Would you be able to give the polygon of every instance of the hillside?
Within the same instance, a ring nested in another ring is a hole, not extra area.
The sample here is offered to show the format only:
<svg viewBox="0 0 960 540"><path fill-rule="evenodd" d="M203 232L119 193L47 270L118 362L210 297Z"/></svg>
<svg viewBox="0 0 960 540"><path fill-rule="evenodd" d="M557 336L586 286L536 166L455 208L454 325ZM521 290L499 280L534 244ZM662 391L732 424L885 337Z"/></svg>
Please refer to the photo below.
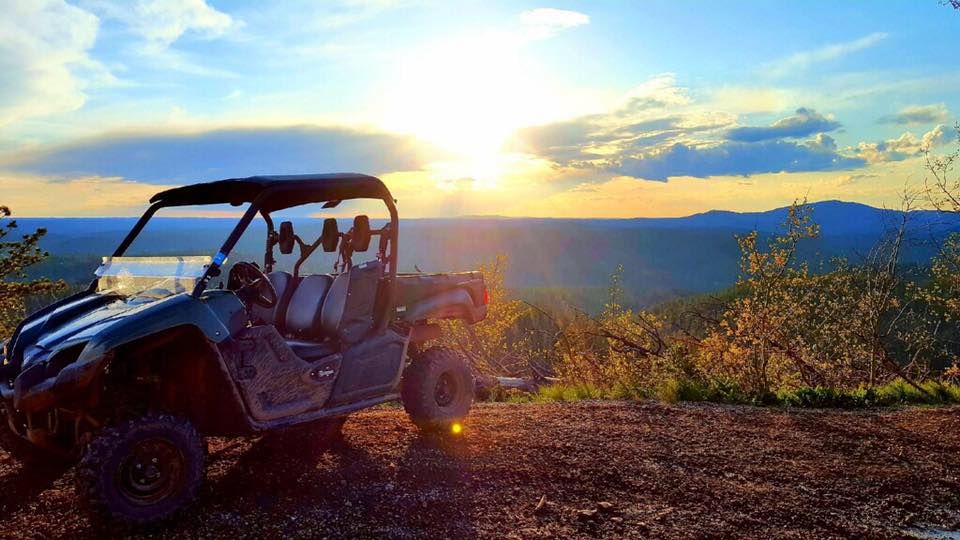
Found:
<svg viewBox="0 0 960 540"><path fill-rule="evenodd" d="M624 284L639 304L649 304L688 294L710 292L730 286L736 281L739 254L734 236L756 229L765 234L775 233L786 216L786 207L765 212L745 213L713 211L680 218L591 219L586 220L478 217L450 219L402 219L400 252L401 270L445 271L469 269L502 253L508 256L507 286L519 289L548 288L584 291L606 287L610 273L621 263L625 268ZM23 228L43 226L50 230L43 246L53 254L52 258L32 272L84 282L103 254L109 254L134 222L133 218L28 218L18 220ZM828 201L812 204L814 218L822 227L822 237L803 246L802 256L816 265L838 255L856 260L866 254L882 234L898 223L902 213L848 202ZM231 218L158 218L146 229L130 254L214 254L236 221ZM933 252L931 241L960 228L960 217L919 210L910 214L910 240L904 263L926 262ZM262 259L263 225L255 221L231 259ZM320 219L301 217L293 218L300 236L311 240L320 234ZM330 272L333 258L317 254L306 267L311 272Z"/></svg>

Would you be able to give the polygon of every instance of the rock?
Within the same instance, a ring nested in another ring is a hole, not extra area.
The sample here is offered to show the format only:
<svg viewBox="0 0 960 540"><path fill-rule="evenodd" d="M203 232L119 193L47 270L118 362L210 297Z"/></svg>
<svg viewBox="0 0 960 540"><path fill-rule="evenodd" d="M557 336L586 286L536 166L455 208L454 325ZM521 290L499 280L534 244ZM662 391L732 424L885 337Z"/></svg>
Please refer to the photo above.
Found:
<svg viewBox="0 0 960 540"><path fill-rule="evenodd" d="M586 509L578 511L578 519L585 521L591 521L597 518L597 509Z"/></svg>
<svg viewBox="0 0 960 540"><path fill-rule="evenodd" d="M609 512L613 511L614 507L615 506L611 503L606 501L602 501L602 502L597 503L597 509L603 512Z"/></svg>
<svg viewBox="0 0 960 540"><path fill-rule="evenodd" d="M533 511L534 514L538 514L543 512L545 510L547 499L546 495L542 495L538 502Z"/></svg>

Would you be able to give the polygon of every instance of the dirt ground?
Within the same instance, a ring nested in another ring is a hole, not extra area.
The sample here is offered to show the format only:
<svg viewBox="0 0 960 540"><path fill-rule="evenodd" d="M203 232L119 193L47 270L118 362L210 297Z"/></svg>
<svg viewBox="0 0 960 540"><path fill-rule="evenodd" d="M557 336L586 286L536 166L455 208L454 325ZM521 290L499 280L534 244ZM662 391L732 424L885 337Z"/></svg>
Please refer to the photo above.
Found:
<svg viewBox="0 0 960 540"><path fill-rule="evenodd" d="M420 436L400 409L379 409L355 415L346 424L344 442L319 454L297 448L279 452L251 439L211 440L208 480L197 505L168 525L137 533L147 537L254 538L299 537L365 538L720 537L788 538L833 537L931 537L960 529L960 408L842 412L802 411L709 405L670 406L645 403L585 402L562 404L489 404L476 406L461 437L446 442ZM70 470L27 470L0 453L0 537L103 537L78 510Z"/></svg>

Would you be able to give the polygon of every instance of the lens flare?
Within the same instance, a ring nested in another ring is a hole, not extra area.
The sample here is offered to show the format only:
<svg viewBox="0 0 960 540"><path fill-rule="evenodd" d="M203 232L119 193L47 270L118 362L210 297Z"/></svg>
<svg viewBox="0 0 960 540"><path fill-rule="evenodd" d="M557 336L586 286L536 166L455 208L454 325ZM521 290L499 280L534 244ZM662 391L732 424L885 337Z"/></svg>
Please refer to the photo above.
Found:
<svg viewBox="0 0 960 540"><path fill-rule="evenodd" d="M451 433L455 435L458 435L462 433L463 427L460 423L453 423L451 426Z"/></svg>

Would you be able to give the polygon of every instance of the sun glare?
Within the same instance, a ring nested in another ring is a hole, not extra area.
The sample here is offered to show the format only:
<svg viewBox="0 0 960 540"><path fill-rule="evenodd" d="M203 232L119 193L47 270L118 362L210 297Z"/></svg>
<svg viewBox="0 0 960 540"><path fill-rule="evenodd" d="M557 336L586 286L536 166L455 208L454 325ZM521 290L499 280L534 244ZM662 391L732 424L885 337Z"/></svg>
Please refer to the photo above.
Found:
<svg viewBox="0 0 960 540"><path fill-rule="evenodd" d="M477 187L494 185L501 174L501 153L505 142L517 128L535 123L544 117L545 109L543 82L523 63L521 51L523 41L515 35L506 33L488 33L434 44L414 51L399 62L397 78L388 87L389 98L384 113L384 123L386 128L412 133L430 142L449 154L451 158L438 166L448 178L468 177L475 180Z"/></svg>
<svg viewBox="0 0 960 540"><path fill-rule="evenodd" d="M396 128L413 132L448 150L469 155L498 149L512 129L516 127L517 87L526 83L511 39L501 36L491 35L481 39L458 40L451 43L439 43L416 51L402 60L399 67L399 79L390 91L394 101L388 112L387 123Z"/></svg>

